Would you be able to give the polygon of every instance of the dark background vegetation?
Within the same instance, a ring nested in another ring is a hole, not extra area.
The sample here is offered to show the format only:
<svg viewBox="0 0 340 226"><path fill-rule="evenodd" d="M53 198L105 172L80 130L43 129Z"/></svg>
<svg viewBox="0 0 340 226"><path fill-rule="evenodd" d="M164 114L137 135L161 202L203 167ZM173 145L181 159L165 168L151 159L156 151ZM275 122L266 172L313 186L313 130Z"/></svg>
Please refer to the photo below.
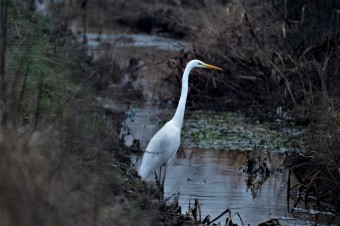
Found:
<svg viewBox="0 0 340 226"><path fill-rule="evenodd" d="M339 106L340 26L340 1L331 0L319 1L291 1L287 0L261 1L206 1L154 0L138 1L96 1L76 0L56 5L52 8L52 19L33 12L34 1L1 0L0 41L0 225L60 225L149 224L158 211L153 201L158 195L156 191L140 181L130 162L129 151L120 143L118 134L123 113L104 110L93 100L99 89L106 89L103 70L113 74L119 74L119 65L109 66L110 60L94 63L86 54L86 44L78 42L67 28L69 20L80 16L86 26L99 28L113 26L116 32L127 30L132 33L145 33L181 39L192 43L193 49L185 49L171 60L169 66L173 71L165 80L180 87L180 77L187 61L195 57L223 68L224 72L212 78L203 73L198 76L191 76L188 109L241 110L251 116L269 120L277 118L294 119L294 122L310 126L306 150L291 157L289 165L301 179L301 190L316 197L319 202L326 201L334 205L339 212L340 197ZM177 96L173 96L175 104ZM282 114L276 110L282 109Z"/></svg>

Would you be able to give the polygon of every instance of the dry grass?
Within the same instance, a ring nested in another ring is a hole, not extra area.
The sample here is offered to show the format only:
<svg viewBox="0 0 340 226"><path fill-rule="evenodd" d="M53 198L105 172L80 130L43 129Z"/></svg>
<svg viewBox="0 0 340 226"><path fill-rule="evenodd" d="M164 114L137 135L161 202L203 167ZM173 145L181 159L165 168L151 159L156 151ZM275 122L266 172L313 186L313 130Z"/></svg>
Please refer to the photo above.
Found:
<svg viewBox="0 0 340 226"><path fill-rule="evenodd" d="M118 136L115 131L120 120L121 113L107 112L85 105L85 107L75 107L74 116L66 119L63 123L57 123L53 126L39 126L46 129L32 131L31 127L11 129L3 129L0 133L0 225L118 225L135 224L142 222L146 224L157 214L149 210L149 216L144 217L142 209L154 209L152 202L158 193L138 179L137 173L131 165L128 151L119 145ZM107 124L107 120L118 124Z"/></svg>
<svg viewBox="0 0 340 226"><path fill-rule="evenodd" d="M93 223L94 219L94 207L93 188L89 187L85 188L81 186L81 181L76 173L63 157L60 144L57 133L52 129L46 131L22 132L11 130L2 131L1 136L0 148L1 152L1 167L0 171L1 185L1 201L0 205L1 211L1 225L61 225L70 224L77 225L81 224L88 225Z"/></svg>
<svg viewBox="0 0 340 226"><path fill-rule="evenodd" d="M340 23L337 14L337 10L340 6L327 0L322 4L312 2L306 3L299 1L292 3L283 4L283 2L267 1L259 3L255 1L249 0L247 1L232 1L224 5L214 2L208 10L202 8L201 21L201 26L196 32L189 32L189 36L195 47L188 58L186 53L178 56L180 62L195 58L199 58L224 68L224 72L213 78L214 82L210 81L208 76L203 79L196 79L198 96L189 98L196 102L209 102L209 106L230 109L243 107L250 108L257 113L263 113L274 112L277 107L282 106L287 111L301 105L315 104L313 98L321 93L325 98L339 96L338 87L339 62L338 58L339 52L339 26L335 26Z"/></svg>
<svg viewBox="0 0 340 226"><path fill-rule="evenodd" d="M340 124L339 106L336 106L324 108L323 103L321 101L318 106L316 106L310 114L311 114L312 121L309 135L306 144L306 150L302 152L292 154L290 159L289 166L299 180L299 183L290 187L291 191L298 190L299 192L299 197L294 197L295 201L294 206L303 203L306 209L312 209L320 211L339 212L340 208L339 204L340 202L340 155L339 151L340 145L339 128Z"/></svg>
<svg viewBox="0 0 340 226"><path fill-rule="evenodd" d="M98 62L98 65L89 63L80 46L65 29L62 23L60 27L52 27L53 23L28 10L23 2L15 6L9 4L11 25L14 24L21 36L13 37L15 33L10 30L8 39L15 44L7 46L8 56L6 76L6 98L0 96L0 120L1 124L0 133L0 225L126 225L147 224L156 213L149 212L150 216L143 216L142 208L150 208L155 192L140 180L130 161L129 153L120 143L117 133L124 115L120 112L104 110L94 99L96 88L102 90L107 89L106 82L115 82L117 74L105 77L98 68L117 73L121 72L117 65L108 65L108 62ZM17 13L26 17L17 16Z"/></svg>

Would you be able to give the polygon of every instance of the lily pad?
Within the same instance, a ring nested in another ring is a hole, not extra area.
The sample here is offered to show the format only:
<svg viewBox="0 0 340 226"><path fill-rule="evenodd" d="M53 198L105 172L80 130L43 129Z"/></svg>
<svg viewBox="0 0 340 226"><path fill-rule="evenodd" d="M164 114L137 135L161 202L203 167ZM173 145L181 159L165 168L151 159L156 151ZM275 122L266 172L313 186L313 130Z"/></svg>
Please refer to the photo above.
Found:
<svg viewBox="0 0 340 226"><path fill-rule="evenodd" d="M225 112L227 113L203 113L193 114L185 119L182 134L182 144L186 146L219 149L236 151L252 151L255 147L267 151L277 151L282 152L299 149L303 149L303 139L306 129L301 127L293 126L295 125L282 122L260 123L251 123L247 122L246 118L235 113Z"/></svg>

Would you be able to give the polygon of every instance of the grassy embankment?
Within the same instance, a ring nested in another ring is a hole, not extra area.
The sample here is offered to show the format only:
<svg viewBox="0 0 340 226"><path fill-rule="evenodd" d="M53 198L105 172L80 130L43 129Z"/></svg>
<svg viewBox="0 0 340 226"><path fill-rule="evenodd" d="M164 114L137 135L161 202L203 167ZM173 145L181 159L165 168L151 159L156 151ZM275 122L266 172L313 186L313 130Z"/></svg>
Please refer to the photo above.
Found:
<svg viewBox="0 0 340 226"><path fill-rule="evenodd" d="M6 52L0 57L4 65L1 76L2 88L1 102L0 157L0 224L5 225L121 225L146 223L152 218L144 215L143 208L150 209L151 203L157 194L138 179L136 172L131 165L128 153L119 143L118 132L123 115L119 112L106 112L95 103L93 83L98 69L107 65L91 64L86 55L86 48L75 41L74 37L60 24L31 11L23 1L9 1L7 6L2 4L2 13L5 17L7 9L7 22L1 23L1 29L6 28L6 36L1 36Z"/></svg>

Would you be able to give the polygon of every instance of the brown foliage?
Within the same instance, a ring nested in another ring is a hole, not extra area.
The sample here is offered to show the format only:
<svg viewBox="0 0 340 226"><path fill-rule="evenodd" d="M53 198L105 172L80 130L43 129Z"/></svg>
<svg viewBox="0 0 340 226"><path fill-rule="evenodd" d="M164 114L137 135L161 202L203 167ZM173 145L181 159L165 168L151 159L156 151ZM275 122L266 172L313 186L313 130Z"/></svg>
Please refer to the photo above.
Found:
<svg viewBox="0 0 340 226"><path fill-rule="evenodd" d="M58 134L51 130L29 133L30 132L19 133L16 131L7 130L2 132L0 142L1 158L0 179L1 177L0 193L1 199L0 203L1 225L44 225L81 224L90 224L94 221L89 215L94 209L94 199L90 192L87 193L79 187L80 181L74 171L70 171L71 167L65 165L60 155L60 143L58 143Z"/></svg>
<svg viewBox="0 0 340 226"><path fill-rule="evenodd" d="M307 137L306 146L306 151L292 154L290 159L289 166L297 177L300 183L290 189L298 189L301 194L301 198L305 203L305 208L308 210L311 202L316 202L316 209L323 211L335 211L331 209L336 208L336 211L340 211L340 152L338 151L340 147L340 138L339 134L340 118L337 105L332 108L324 109L321 102L319 105L314 108L310 116L312 120L309 136ZM331 206L324 205L324 203L331 204Z"/></svg>
<svg viewBox="0 0 340 226"><path fill-rule="evenodd" d="M226 5L212 5L213 20L210 13L204 12L202 16L201 27L195 32L188 32L194 44L194 49L188 57L187 51L179 56L177 67L182 68L187 61L193 58L198 58L222 67L225 71L216 76L191 76L193 95L189 95L189 102L203 105L215 109L233 109L243 107L259 113L275 112L276 107L282 106L286 110L302 105L315 103L313 98L321 93L325 96L335 97L339 95L339 58L339 22L336 9L337 3L329 1L323 3L298 1L296 2L276 3L272 1L260 2L250 0L241 2L231 2ZM176 68L174 74L182 74Z"/></svg>

